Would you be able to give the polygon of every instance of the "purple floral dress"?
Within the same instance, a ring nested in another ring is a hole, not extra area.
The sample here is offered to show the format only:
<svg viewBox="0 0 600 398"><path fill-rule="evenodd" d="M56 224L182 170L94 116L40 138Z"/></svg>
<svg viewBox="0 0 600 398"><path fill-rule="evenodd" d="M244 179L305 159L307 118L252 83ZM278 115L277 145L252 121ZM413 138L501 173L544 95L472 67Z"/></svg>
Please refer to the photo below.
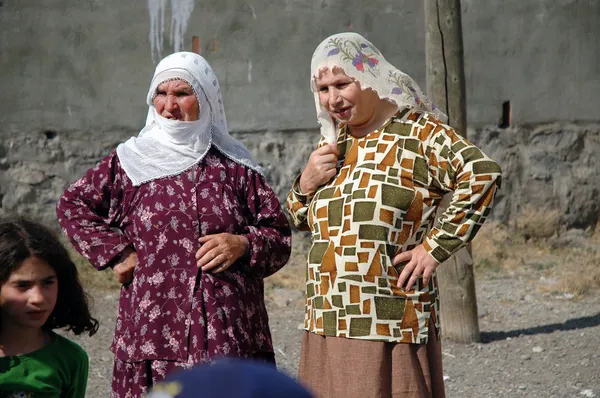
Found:
<svg viewBox="0 0 600 398"><path fill-rule="evenodd" d="M229 159L213 147L196 166L177 175L159 179L134 187L121 166L117 155L113 152L83 177L68 187L57 205L57 213L61 226L77 250L99 270L111 266L125 247L132 247L137 252L138 260L132 283L122 286L112 350L118 361L130 363L146 361L170 361L190 365L222 356L272 358L273 349L264 302L263 278L274 273L286 263L290 255L291 235L289 225L276 196L262 175ZM225 232L243 235L249 240L249 252L223 273L203 273L196 266L195 254L200 246L198 239L202 236Z"/></svg>

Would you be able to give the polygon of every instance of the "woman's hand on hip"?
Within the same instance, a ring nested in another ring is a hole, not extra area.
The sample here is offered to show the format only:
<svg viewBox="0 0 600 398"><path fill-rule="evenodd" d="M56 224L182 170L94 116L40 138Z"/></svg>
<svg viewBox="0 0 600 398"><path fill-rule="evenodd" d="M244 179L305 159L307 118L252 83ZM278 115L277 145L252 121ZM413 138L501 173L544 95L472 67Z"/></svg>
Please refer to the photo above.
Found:
<svg viewBox="0 0 600 398"><path fill-rule="evenodd" d="M207 235L200 238L201 247L196 254L197 265L203 271L207 271L211 270L215 273L223 272L233 264L241 257L246 254L249 246L248 240L245 236L228 233L218 233L220 234Z"/></svg>
<svg viewBox="0 0 600 398"><path fill-rule="evenodd" d="M117 264L112 267L116 279L119 283L123 284L130 283L133 279L134 270L137 264L137 254L134 250L130 248L126 248L122 254L121 259Z"/></svg>
<svg viewBox="0 0 600 398"><path fill-rule="evenodd" d="M304 194L314 193L318 187L324 184L332 178L336 173L336 166L339 153L338 152L336 143L329 143L329 144L316 149L310 156L306 166L303 171L299 181L300 189Z"/></svg>
<svg viewBox="0 0 600 398"><path fill-rule="evenodd" d="M393 265L396 266L403 262L407 262L400 274L397 282L397 286L406 290L411 290L418 277L422 275L423 286L427 285L432 274L439 264L426 250L422 244L421 244L411 250L400 253L393 258Z"/></svg>

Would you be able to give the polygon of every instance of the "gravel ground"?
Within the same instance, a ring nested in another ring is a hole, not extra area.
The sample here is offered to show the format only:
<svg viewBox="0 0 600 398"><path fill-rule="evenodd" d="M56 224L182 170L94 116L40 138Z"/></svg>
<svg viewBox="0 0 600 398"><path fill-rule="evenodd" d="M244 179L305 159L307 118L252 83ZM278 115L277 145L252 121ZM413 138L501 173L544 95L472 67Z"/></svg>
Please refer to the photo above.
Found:
<svg viewBox="0 0 600 398"><path fill-rule="evenodd" d="M501 278L497 276L477 280L479 314L482 343L463 345L443 340L443 357L447 397L452 398L475 397L600 397L600 302L594 294L577 299L568 296L537 292L541 274L531 274L526 277ZM93 398L109 397L112 366L112 355L109 350L115 318L117 292L93 291L94 313L101 323L98 335L75 338L88 352L91 361L87 396ZM301 294L284 288L278 288L276 301L268 301L271 326L279 369L293 375L297 374L301 335L299 326L303 318Z"/></svg>

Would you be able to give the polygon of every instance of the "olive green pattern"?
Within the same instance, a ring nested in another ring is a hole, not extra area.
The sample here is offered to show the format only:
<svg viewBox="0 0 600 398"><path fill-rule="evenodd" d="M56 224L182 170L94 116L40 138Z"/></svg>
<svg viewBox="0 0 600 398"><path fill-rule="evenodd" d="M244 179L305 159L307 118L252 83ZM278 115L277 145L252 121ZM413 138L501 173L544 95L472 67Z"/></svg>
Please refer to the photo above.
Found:
<svg viewBox="0 0 600 398"><path fill-rule="evenodd" d="M312 232L312 248L308 254L305 329L321 335L384 341L422 344L427 342L429 319L433 320L439 334L439 303L436 273L425 287L420 278L413 290L406 292L395 285L403 264L394 267L391 262L396 254L412 249L421 243L440 264L471 240L489 213L501 175L499 166L476 147L455 133L453 129L428 115L417 111L404 111L379 130L361 138L353 138L342 125L339 130L338 147L340 154L336 176L312 196L299 193L297 179L287 201L287 207L296 226ZM454 191L450 206L436 222L434 216L444 194Z"/></svg>

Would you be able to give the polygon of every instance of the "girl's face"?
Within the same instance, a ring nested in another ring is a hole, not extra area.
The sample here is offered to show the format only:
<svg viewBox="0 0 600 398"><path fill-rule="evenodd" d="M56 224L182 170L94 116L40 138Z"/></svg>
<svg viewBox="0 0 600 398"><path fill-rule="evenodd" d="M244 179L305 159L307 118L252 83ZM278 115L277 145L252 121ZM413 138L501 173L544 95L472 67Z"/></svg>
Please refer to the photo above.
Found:
<svg viewBox="0 0 600 398"><path fill-rule="evenodd" d="M22 329L33 328L40 328L44 325L54 309L57 300L58 288L58 281L56 272L46 261L32 255L24 261L9 277L0 287L0 307L1 323L3 328L18 328Z"/></svg>

